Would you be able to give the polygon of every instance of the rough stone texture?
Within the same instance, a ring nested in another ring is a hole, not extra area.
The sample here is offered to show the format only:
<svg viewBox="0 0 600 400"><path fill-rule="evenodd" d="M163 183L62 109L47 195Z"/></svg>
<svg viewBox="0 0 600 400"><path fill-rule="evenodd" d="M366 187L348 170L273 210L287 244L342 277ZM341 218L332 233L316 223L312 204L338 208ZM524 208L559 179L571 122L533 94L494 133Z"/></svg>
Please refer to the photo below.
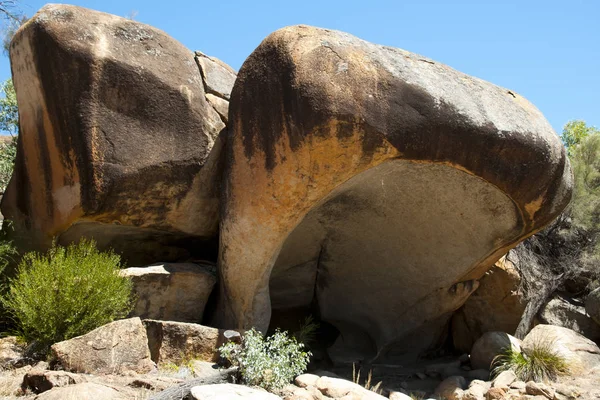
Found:
<svg viewBox="0 0 600 400"><path fill-rule="evenodd" d="M304 388L308 386L316 386L316 383L320 377L316 375L312 374L302 374L295 378L295 379L294 383L299 387Z"/></svg>
<svg viewBox="0 0 600 400"><path fill-rule="evenodd" d="M226 100L230 100L231 91L234 85L236 78L236 72L229 66L217 58L208 56L200 51L195 51L195 58L202 74L205 91L207 93Z"/></svg>
<svg viewBox="0 0 600 400"><path fill-rule="evenodd" d="M543 396L550 400L553 400L555 396L555 390L551 387L542 383L539 383L531 381L527 382L525 390L527 394L537 396Z"/></svg>
<svg viewBox="0 0 600 400"><path fill-rule="evenodd" d="M464 391L462 400L485 400L485 396L490 388L490 383L478 380L474 380L469 384L469 388Z"/></svg>
<svg viewBox="0 0 600 400"><path fill-rule="evenodd" d="M10 45L10 57L20 116L20 130L15 171L2 202L2 214L15 222L16 238L27 249L45 249L57 235L62 244L76 240L82 235L93 236L101 247L112 247L126 257L130 266L147 264L157 260L169 261L189 257L190 241L216 237L218 226L220 159L217 137L225 127L221 117L206 100L203 79L192 52L160 30L131 20L70 5L48 4L18 30ZM230 70L221 63L214 66L214 74Z"/></svg>
<svg viewBox="0 0 600 400"><path fill-rule="evenodd" d="M227 384L217 384L215 385L196 386L191 389L191 398L197 400L235 400L239 399L248 400L280 400L280 397L262 390L241 385Z"/></svg>
<svg viewBox="0 0 600 400"><path fill-rule="evenodd" d="M389 400L410 400L414 399L412 397L400 392L392 392L389 397Z"/></svg>
<svg viewBox="0 0 600 400"><path fill-rule="evenodd" d="M476 340L486 332L495 331L507 332L511 334L515 332L525 308L526 302L522 294L519 290L520 276L513 263L504 256L480 279L478 289L474 292L460 309L452 317L452 336L454 347L460 351L469 352Z"/></svg>
<svg viewBox="0 0 600 400"><path fill-rule="evenodd" d="M492 387L499 387L508 389L510 386L517 378L514 372L510 370L506 371L504 371L499 374L493 381L492 383Z"/></svg>
<svg viewBox="0 0 600 400"><path fill-rule="evenodd" d="M450 314L461 306L477 286L477 280L512 246L550 222L569 202L572 184L570 167L562 142L538 110L518 94L464 74L436 62L402 50L371 44L344 33L304 26L284 28L268 36L243 64L231 94L226 174L220 231L220 310L215 321L223 327L268 329L272 310L318 308L319 315L342 333L329 354L335 360L365 359L391 362L415 356L442 341Z"/></svg>
<svg viewBox="0 0 600 400"><path fill-rule="evenodd" d="M584 305L566 295L556 294L542 308L538 314L540 322L544 324L559 326L573 330L594 341L600 340L600 325L586 314L586 310Z"/></svg>
<svg viewBox="0 0 600 400"><path fill-rule="evenodd" d="M347 380L323 376L317 380L315 386L322 394L329 397L338 399L347 396L352 399L356 398L368 400L382 400L386 398L357 384Z"/></svg>
<svg viewBox="0 0 600 400"><path fill-rule="evenodd" d="M473 369L485 369L489 370L492 362L495 357L505 352L510 347L516 351L520 351L520 340L503 332L488 332L478 339L473 346L471 353L471 364Z"/></svg>
<svg viewBox="0 0 600 400"><path fill-rule="evenodd" d="M216 268L208 264L201 265L189 263L154 264L143 268L128 268L121 271L122 275L131 278L136 296L136 303L131 315L146 319L154 319L187 322L201 322L206 304L216 282Z"/></svg>
<svg viewBox="0 0 600 400"><path fill-rule="evenodd" d="M180 364L183 360L192 358L207 361L216 361L218 357L217 350L222 344L228 342L224 336L225 331L197 324L170 321L148 320L144 320L143 322L147 330L148 342L152 360L158 364L163 363L169 363Z"/></svg>
<svg viewBox="0 0 600 400"><path fill-rule="evenodd" d="M506 390L503 388L491 388L486 394L486 400L505 400L506 398Z"/></svg>
<svg viewBox="0 0 600 400"><path fill-rule="evenodd" d="M465 378L461 376L456 376L447 378L441 382L434 392L434 396L437 396L449 400L461 400L464 393L464 390L467 386Z"/></svg>
<svg viewBox="0 0 600 400"><path fill-rule="evenodd" d="M113 388L99 384L89 382L63 387L55 388L45 392L35 397L35 400L66 400L70 399L87 400L124 400L131 399L127 395Z"/></svg>
<svg viewBox="0 0 600 400"><path fill-rule="evenodd" d="M524 352L531 352L536 346L545 345L550 346L558 354L566 359L573 373L579 373L590 370L600 365L600 349L594 342L578 333L566 328L556 326L540 324L534 327L528 335L524 339L522 343L522 348Z"/></svg>
<svg viewBox="0 0 600 400"><path fill-rule="evenodd" d="M600 325L600 288L597 288L588 294L585 301L585 309L588 315L596 322Z"/></svg>
<svg viewBox="0 0 600 400"><path fill-rule="evenodd" d="M138 317L113 322L96 329L84 335L68 340L54 344L51 348L53 358L67 371L99 374L104 373L117 374L131 371L139 373L145 373L154 369L154 364L151 360L146 330Z"/></svg>
<svg viewBox="0 0 600 400"><path fill-rule="evenodd" d="M19 343L17 337L13 336L7 336L9 337L0 338L0 365L3 369L9 367L17 361L22 358L24 353L25 347L22 343Z"/></svg>
<svg viewBox="0 0 600 400"><path fill-rule="evenodd" d="M35 393L41 393L52 389L56 387L62 387L87 382L88 380L86 376L67 372L65 371L49 371L34 368L23 377L22 387L23 391L30 390Z"/></svg>

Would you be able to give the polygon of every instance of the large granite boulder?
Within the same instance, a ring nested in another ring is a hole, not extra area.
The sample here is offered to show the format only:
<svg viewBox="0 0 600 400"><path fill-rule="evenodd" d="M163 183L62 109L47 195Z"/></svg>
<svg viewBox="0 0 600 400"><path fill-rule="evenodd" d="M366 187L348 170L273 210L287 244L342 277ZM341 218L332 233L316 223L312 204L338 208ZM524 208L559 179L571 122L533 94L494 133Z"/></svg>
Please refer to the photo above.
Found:
<svg viewBox="0 0 600 400"><path fill-rule="evenodd" d="M232 69L209 59L213 72L204 79L193 53L160 30L128 19L69 5L48 4L18 30L10 45L10 57L20 116L20 131L15 171L2 201L2 214L14 222L15 236L23 249L45 249L56 235L63 244L85 236L93 236L101 248L111 247L123 254L131 266L204 256L189 250L202 248L203 241L216 236L218 224L219 182L221 169L219 135L226 127L221 115L226 108L227 86L234 82L219 77L219 71L231 78ZM218 86L221 97L209 94L221 100L217 108L209 100L205 87Z"/></svg>
<svg viewBox="0 0 600 400"><path fill-rule="evenodd" d="M540 112L519 94L461 73L435 61L403 50L372 44L342 32L295 25L270 34L249 57L240 70L230 98L226 172L220 231L220 310L217 322L226 328L268 328L272 311L303 309L317 314L341 333L330 354L334 360L347 361L360 359L397 360L411 358L442 341L449 318L477 287L477 280L510 248L551 221L569 203L572 187L571 169L562 142Z"/></svg>
<svg viewBox="0 0 600 400"><path fill-rule="evenodd" d="M120 270L121 275L131 279L136 300L134 309L131 314L144 319L152 319L187 322L202 322L205 307L216 283L216 269L213 265L207 264L179 263L161 263L143 267L133 267Z"/></svg>
<svg viewBox="0 0 600 400"><path fill-rule="evenodd" d="M472 294L461 308L454 313L451 323L451 330L454 347L461 352L469 353L474 343L486 332L497 331L514 334L520 321L526 305L525 297L521 289L521 279L518 271L508 257L504 256L494 264L490 270L480 279L478 289Z"/></svg>
<svg viewBox="0 0 600 400"><path fill-rule="evenodd" d="M566 294L558 294L554 295L540 310L538 314L539 323L550 325L559 326L570 329L596 342L600 340L600 325L587 315L584 303L573 298Z"/></svg>

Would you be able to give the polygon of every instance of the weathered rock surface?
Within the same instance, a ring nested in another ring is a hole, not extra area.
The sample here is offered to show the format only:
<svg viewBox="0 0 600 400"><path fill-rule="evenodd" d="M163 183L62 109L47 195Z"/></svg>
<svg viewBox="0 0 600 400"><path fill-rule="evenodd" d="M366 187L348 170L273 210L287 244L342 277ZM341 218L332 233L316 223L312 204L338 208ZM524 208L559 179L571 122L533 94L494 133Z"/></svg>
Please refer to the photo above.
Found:
<svg viewBox="0 0 600 400"><path fill-rule="evenodd" d="M13 336L7 336L9 337L0 338L0 368L8 368L14 365L18 360L22 358L24 353L25 347L23 343L19 343L17 337Z"/></svg>
<svg viewBox="0 0 600 400"><path fill-rule="evenodd" d="M52 389L56 387L62 387L87 382L88 380L85 375L76 374L64 371L51 371L34 368L23 377L22 387L23 391L30 390L35 393L41 393Z"/></svg>
<svg viewBox="0 0 600 400"><path fill-rule="evenodd" d="M64 387L59 387L45 392L35 397L35 400L64 400L68 399L89 400L125 400L130 398L127 394L119 391L114 388L95 383L82 383Z"/></svg>
<svg viewBox="0 0 600 400"><path fill-rule="evenodd" d="M600 324L600 288L597 288L588 294L585 301L585 308L587 313L596 323Z"/></svg>
<svg viewBox="0 0 600 400"><path fill-rule="evenodd" d="M452 317L452 336L454 347L460 351L469 352L476 340L481 337L484 333L494 331L506 332L511 334L515 332L525 308L526 302L523 295L519 290L520 276L513 263L504 256L480 279L478 289L470 296L463 306Z"/></svg>
<svg viewBox="0 0 600 400"><path fill-rule="evenodd" d="M434 395L448 400L461 400L467 385L464 377L460 376L456 376L454 377L450 377L441 382L439 386L435 389Z"/></svg>
<svg viewBox="0 0 600 400"><path fill-rule="evenodd" d="M131 278L136 296L136 303L132 315L145 319L152 319L189 322L201 322L206 304L216 282L216 268L208 264L201 265L189 263L166 263L152 265L140 268L128 268L121 271L122 275Z"/></svg>
<svg viewBox="0 0 600 400"><path fill-rule="evenodd" d="M158 363L170 363L179 364L184 360L195 359L209 361L215 361L218 357L218 348L227 341L224 335L225 331L197 324L170 321L148 320L144 320L143 322L147 330L148 342L152 360Z"/></svg>
<svg viewBox="0 0 600 400"><path fill-rule="evenodd" d="M111 247L125 256L130 266L189 258L202 241L216 236L218 224L220 149L218 135L226 127L219 114L207 99L202 75L191 51L158 29L128 19L69 5L48 4L19 29L10 45L11 65L20 114L20 131L15 172L2 201L2 214L15 222L16 238L25 249L45 249L57 235L61 244L76 240L82 235L94 237L102 248ZM226 92L231 80L211 78L225 74L230 78L234 72L222 63L212 60L208 86L217 81L218 92Z"/></svg>
<svg viewBox="0 0 600 400"><path fill-rule="evenodd" d="M230 328L268 327L272 310L317 308L323 320L335 326L342 335L329 354L336 360L376 359L393 361L413 357L442 340L449 317L477 287L477 282L498 258L526 236L548 224L569 203L572 181L569 164L562 142L538 110L518 94L464 74L436 62L405 51L368 43L345 33L305 26L290 26L268 36L243 64L231 94L229 135L227 142L228 165L220 233L220 325Z"/></svg>
<svg viewBox="0 0 600 400"><path fill-rule="evenodd" d="M76 372L102 374L100 373L115 374L124 373L130 371L141 373L149 372L155 368L154 364L151 360L146 329L138 317L113 322L96 329L84 335L68 340L54 344L51 348L53 357L65 370Z"/></svg>
<svg viewBox="0 0 600 400"><path fill-rule="evenodd" d="M358 398L368 400L382 400L384 397L357 384L347 380L323 376L316 381L315 386L324 396L337 399L344 398Z"/></svg>
<svg viewBox="0 0 600 400"><path fill-rule="evenodd" d="M473 346L470 359L473 369L485 369L489 370L495 357L503 353L510 348L520 352L520 340L510 335L503 332L488 332L478 339Z"/></svg>
<svg viewBox="0 0 600 400"><path fill-rule="evenodd" d="M585 306L565 295L556 294L543 306L538 314L540 322L544 324L559 326L573 330L594 341L600 340L600 325L587 315Z"/></svg>
<svg viewBox="0 0 600 400"><path fill-rule="evenodd" d="M199 400L234 400L238 399L251 400L280 400L280 397L262 390L240 385L228 384L219 384L213 385L197 386L191 389L191 393L192 399Z"/></svg>
<svg viewBox="0 0 600 400"><path fill-rule="evenodd" d="M556 326L540 324L534 327L528 335L524 339L522 343L522 348L525 353L530 352L537 346L549 346L558 354L565 358L569 366L573 373L579 373L590 370L600 365L600 349L594 342L578 333L567 328Z"/></svg>

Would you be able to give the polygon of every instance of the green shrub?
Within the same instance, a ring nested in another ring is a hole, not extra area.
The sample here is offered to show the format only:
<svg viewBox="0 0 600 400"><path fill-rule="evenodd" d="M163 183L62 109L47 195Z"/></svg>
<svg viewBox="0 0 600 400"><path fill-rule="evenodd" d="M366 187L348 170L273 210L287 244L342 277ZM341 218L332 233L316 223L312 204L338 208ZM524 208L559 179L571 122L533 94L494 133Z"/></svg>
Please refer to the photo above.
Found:
<svg viewBox="0 0 600 400"><path fill-rule="evenodd" d="M274 391L281 388L292 381L296 377L306 371L311 353L303 351L304 345L292 337L288 336L287 332L283 332L278 329L274 334L265 339L259 331L252 329L244 333L241 346L231 342L223 345L219 350L222 357L226 359L234 366L239 367L239 373L242 380L246 385L258 386L270 391Z"/></svg>
<svg viewBox="0 0 600 400"><path fill-rule="evenodd" d="M555 344L551 341L544 341L534 345L533 349L528 352L520 352L511 348L495 358L492 364L492 376L497 376L502 372L508 370L512 370L519 379L526 382L531 381L541 382L550 380L555 381L559 375L569 374L569 367L567 361L553 349Z"/></svg>
<svg viewBox="0 0 600 400"><path fill-rule="evenodd" d="M54 245L46 255L31 252L25 255L18 266L16 277L10 281L8 292L3 300L3 304L14 320L18 331L35 350L44 354L53 343L84 334L115 319L125 317L132 308L132 284L129 279L119 276L120 257L111 252L99 252L93 241L82 240L79 244L73 244L66 248Z"/></svg>

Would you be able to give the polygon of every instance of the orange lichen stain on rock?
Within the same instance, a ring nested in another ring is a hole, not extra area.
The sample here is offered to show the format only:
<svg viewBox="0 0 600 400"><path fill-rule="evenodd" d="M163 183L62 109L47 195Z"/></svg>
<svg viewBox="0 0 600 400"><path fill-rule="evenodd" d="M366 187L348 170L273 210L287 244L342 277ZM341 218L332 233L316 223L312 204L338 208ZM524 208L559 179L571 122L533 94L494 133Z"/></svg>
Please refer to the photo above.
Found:
<svg viewBox="0 0 600 400"><path fill-rule="evenodd" d="M291 148L287 134L283 134L275 146L277 162L271 171L264 167L265 152L257 146L251 159L246 157L241 137L237 136L233 141L234 163L229 177L232 195L227 206L227 214L237 218L222 221L222 237L227 237L227 252L237 254L223 263L223 270L231 289L239 292L228 294L242 301L236 302L241 308L234 310L240 322L244 320L244 315L251 315L254 295L259 292L259 288L267 283L270 270L286 237L316 203L320 201L336 187L361 172L399 155L398 151L384 140L381 146L368 154L363 151L363 132L357 129L349 136L337 138L338 121L333 120L320 128L320 132L329 132L328 135L307 135L305 140L296 151ZM232 261L238 263L243 261L243 265L232 265ZM239 257L240 252L246 256Z"/></svg>
<svg viewBox="0 0 600 400"><path fill-rule="evenodd" d="M540 209L545 199L545 192L544 194L538 198L526 204L525 205L525 209L531 221L534 221L534 217L536 212Z"/></svg>

